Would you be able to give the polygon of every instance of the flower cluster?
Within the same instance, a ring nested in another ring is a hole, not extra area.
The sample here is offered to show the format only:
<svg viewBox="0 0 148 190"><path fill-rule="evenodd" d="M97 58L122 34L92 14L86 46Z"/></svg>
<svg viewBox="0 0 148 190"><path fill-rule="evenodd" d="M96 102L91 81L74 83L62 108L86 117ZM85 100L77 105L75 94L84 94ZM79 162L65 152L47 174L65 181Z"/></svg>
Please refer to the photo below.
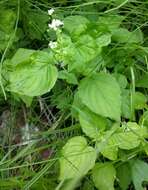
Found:
<svg viewBox="0 0 148 190"><path fill-rule="evenodd" d="M57 19L52 19L50 23L48 25L49 28L55 30L53 31L57 31L60 27L64 25L64 24L61 20ZM52 49L56 48L57 46L57 42L51 41L50 41L48 46ZM54 9L52 8L48 10L48 15L51 16L52 16L53 12L54 14Z"/></svg>
<svg viewBox="0 0 148 190"><path fill-rule="evenodd" d="M48 45L51 49L53 49L57 47L57 42L50 41Z"/></svg>
<svg viewBox="0 0 148 190"><path fill-rule="evenodd" d="M50 16L54 13L54 9L53 8L48 10L48 15L50 15Z"/></svg>
<svg viewBox="0 0 148 190"><path fill-rule="evenodd" d="M49 28L50 28L56 31L56 29L57 31L59 27L64 25L64 24L61 20L57 19L53 19L51 22L51 23L48 24ZM53 12L54 14L54 9L52 8L48 10L48 15L52 16Z"/></svg>
<svg viewBox="0 0 148 190"><path fill-rule="evenodd" d="M57 31L59 27L64 25L64 24L61 20L57 19L53 19L51 23L47 25L50 26L48 27L56 31L56 29Z"/></svg>

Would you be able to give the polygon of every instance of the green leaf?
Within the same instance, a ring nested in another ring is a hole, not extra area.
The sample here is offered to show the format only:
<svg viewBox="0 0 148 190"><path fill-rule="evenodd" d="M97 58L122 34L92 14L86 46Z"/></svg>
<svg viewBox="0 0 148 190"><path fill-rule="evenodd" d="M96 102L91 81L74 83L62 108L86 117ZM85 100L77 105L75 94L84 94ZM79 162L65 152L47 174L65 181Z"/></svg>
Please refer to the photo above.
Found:
<svg viewBox="0 0 148 190"><path fill-rule="evenodd" d="M97 163L94 168L93 171L93 180L95 185L98 190L114 190L114 182L116 175L116 171L114 167L111 163L107 163L108 162L104 163Z"/></svg>
<svg viewBox="0 0 148 190"><path fill-rule="evenodd" d="M141 43L141 45L144 41L143 36L143 32L139 29L137 29L133 31L132 34L132 39L130 39L130 43Z"/></svg>
<svg viewBox="0 0 148 190"><path fill-rule="evenodd" d="M82 190L94 190L95 187L94 187L93 183L88 180L89 181L85 181L84 184L82 188Z"/></svg>
<svg viewBox="0 0 148 190"><path fill-rule="evenodd" d="M114 146L117 146L122 149L129 150L134 148L138 146L139 146L141 137L142 133L141 135L140 128L141 130L140 126L133 122L133 123L131 122L127 122L129 123L125 124L125 129L123 125L122 127L122 131L116 132L116 133L112 135L111 139L109 141L113 140L112 141L114 142Z"/></svg>
<svg viewBox="0 0 148 190"><path fill-rule="evenodd" d="M58 77L60 79L65 79L67 83L72 84L78 84L78 81L75 74L73 73L69 73L68 71L64 70L60 71L59 70Z"/></svg>
<svg viewBox="0 0 148 190"><path fill-rule="evenodd" d="M16 18L16 14L13 10L9 9L3 9L5 10L1 10L0 13L0 30L8 34L12 33L12 32L14 29Z"/></svg>
<svg viewBox="0 0 148 190"><path fill-rule="evenodd" d="M141 139L142 141L142 138L147 138L148 136L148 128L145 126L141 126L139 125L135 122L127 122L129 123L124 123L122 126L124 132L131 132L139 138L137 139Z"/></svg>
<svg viewBox="0 0 148 190"><path fill-rule="evenodd" d="M23 95L19 95L18 93L18 97L22 99L22 101L27 105L25 106L30 107L32 103L33 99L33 97Z"/></svg>
<svg viewBox="0 0 148 190"><path fill-rule="evenodd" d="M98 136L100 132L101 131L105 130L105 129L107 125L107 120L104 118L92 112L88 109L83 108L83 110L80 110L79 113L79 118L80 124L84 133L91 138L97 139Z"/></svg>
<svg viewBox="0 0 148 190"><path fill-rule="evenodd" d="M13 43L13 42L17 40L17 39L14 35L14 29L16 18L16 14L13 10L9 9L2 9L1 7L0 16L0 50L4 50L7 46L9 41L9 46L10 48ZM10 42L10 40L13 36L13 41L11 40Z"/></svg>
<svg viewBox="0 0 148 190"><path fill-rule="evenodd" d="M48 15L43 13L40 11L33 11L33 8L30 12L28 9L25 13L24 11L24 15L23 15L25 19L24 22L24 29L25 31L31 39L35 39L42 40L43 36L46 31L47 27L47 23L49 20L49 19Z"/></svg>
<svg viewBox="0 0 148 190"><path fill-rule="evenodd" d="M117 177L119 181L119 184L122 190L127 190L129 185L130 185L132 179L131 178L131 172L130 167L128 163L121 163L121 164L117 169Z"/></svg>
<svg viewBox="0 0 148 190"><path fill-rule="evenodd" d="M139 124L142 126L144 126L148 127L148 110L147 112L146 110L140 118Z"/></svg>
<svg viewBox="0 0 148 190"><path fill-rule="evenodd" d="M111 118L112 119L119 121L120 119L121 109L121 105L120 88L118 84L114 78L110 75L105 73L100 73L98 74L94 74L90 77L88 77L82 80L80 84L78 93L81 100L91 111L102 116Z"/></svg>
<svg viewBox="0 0 148 190"><path fill-rule="evenodd" d="M124 17L122 16L120 16L116 14L117 15L113 14L109 14L105 16L100 16L98 20L98 28L99 30L104 32L104 30L107 31L111 31L119 27Z"/></svg>
<svg viewBox="0 0 148 190"><path fill-rule="evenodd" d="M31 57L33 54L33 53L37 52L35 50L20 48L19 48L14 55L11 60L12 64L12 67L16 66L20 64L26 63L30 60L31 62Z"/></svg>
<svg viewBox="0 0 148 190"><path fill-rule="evenodd" d="M83 73L83 74L87 73L88 67L89 69L89 64L96 59L98 54L99 54L101 50L97 48L97 45L95 39L94 39L89 35L83 35L74 43L73 44L73 49L71 49L67 50L67 54L69 54L69 60L65 60L66 62L68 61L68 67L69 71L75 70L79 73Z"/></svg>
<svg viewBox="0 0 148 190"><path fill-rule="evenodd" d="M78 37L73 40L72 37L71 37L66 34L61 34L61 36L58 41L58 48L59 46L58 52L60 52L56 54L56 56L58 60L63 62L64 65L68 65L68 71L71 72L82 73L80 74L86 75L91 71L94 69L96 69L98 62L99 64L101 53L101 48L97 46L96 39L87 33L84 33L84 34Z"/></svg>
<svg viewBox="0 0 148 190"><path fill-rule="evenodd" d="M116 160L117 158L118 148L122 149L127 150L133 149L139 146L142 141L143 143L143 139L148 137L147 136L148 132L146 127L141 127L135 123L133 122L129 122L116 130L115 129L114 131L113 126L111 130L107 131L98 139L97 148L101 153L103 156L111 160Z"/></svg>
<svg viewBox="0 0 148 190"><path fill-rule="evenodd" d="M56 67L51 64L53 62L52 57L51 55L45 52L41 51L38 51L33 54L32 53L30 58L28 55L28 61L27 61L24 56L21 61L16 62L17 65L11 65L12 67L10 72L9 73L9 84L7 88L8 91L11 91L19 94L34 97L32 96L37 96L41 95L50 91L50 90L54 85L56 81L57 77L57 71ZM23 51L21 51L22 55L23 56ZM11 61L14 61L13 57ZM26 53L27 49L24 54L28 54ZM30 55L30 50L29 49L29 53Z"/></svg>
<svg viewBox="0 0 148 190"><path fill-rule="evenodd" d="M142 109L146 107L146 105L147 99L145 95L140 92L135 92L133 95L133 104L134 108L140 110L138 109Z"/></svg>
<svg viewBox="0 0 148 190"><path fill-rule="evenodd" d="M50 99L51 103L51 105L59 109L64 111L65 113L65 110L69 110L69 109L71 106L71 104L73 100L73 94L70 87L69 89L64 82L63 84L63 81L58 80L52 91L52 94Z"/></svg>
<svg viewBox="0 0 148 190"><path fill-rule="evenodd" d="M144 188L142 186L142 182L146 181L147 183L148 181L148 164L146 162L139 160L135 160L132 162L131 163L132 179L136 190L144 190Z"/></svg>
<svg viewBox="0 0 148 190"><path fill-rule="evenodd" d="M118 147L116 141L115 142L114 138L110 137L112 138L110 140L109 138L105 145L101 151L101 153L102 155L110 160L116 160L118 156ZM99 145L98 143L98 147L99 149Z"/></svg>
<svg viewBox="0 0 148 190"><path fill-rule="evenodd" d="M99 152L105 157L111 160L116 160L118 155L118 147L116 143L112 137L113 134L117 132L115 131L119 128L119 124L117 123L115 123L110 130L109 130L103 133L105 134L101 135L100 134L100 138L98 140L97 144L96 144L98 152Z"/></svg>
<svg viewBox="0 0 148 190"><path fill-rule="evenodd" d="M89 20L85 17L77 15L73 16L69 16L64 19L64 30L66 30L72 37L77 36L81 34L86 31L87 27L88 23L89 25Z"/></svg>
<svg viewBox="0 0 148 190"><path fill-rule="evenodd" d="M125 89L128 83L127 80L126 76L118 73L114 73L113 75L116 79L121 89Z"/></svg>
<svg viewBox="0 0 148 190"><path fill-rule="evenodd" d="M109 45L111 42L111 34L104 34L100 36L96 39L96 42L99 48L100 47L101 47Z"/></svg>
<svg viewBox="0 0 148 190"><path fill-rule="evenodd" d="M5 49L10 37L11 36L6 34L2 31L0 31L0 50L4 50Z"/></svg>
<svg viewBox="0 0 148 190"><path fill-rule="evenodd" d="M146 75L142 75L140 79L136 81L136 87L139 87L148 88L148 74L144 74Z"/></svg>
<svg viewBox="0 0 148 190"><path fill-rule="evenodd" d="M119 148L123 149L128 150L132 149L136 147L140 144L140 141L136 135L135 135L131 132L127 133L118 133L112 137L114 141L115 143L116 141L115 146L116 144Z"/></svg>
<svg viewBox="0 0 148 190"><path fill-rule="evenodd" d="M60 182L56 189L54 190L60 190L58 189L63 190L74 190L78 187L80 183L80 179L76 178L72 178L72 179L65 180Z"/></svg>
<svg viewBox="0 0 148 190"><path fill-rule="evenodd" d="M12 189L12 187L15 188L20 188L20 190L23 186L23 181L19 179L18 179L15 177L10 177L6 179L0 179L0 188L3 189L7 189L5 190Z"/></svg>
<svg viewBox="0 0 148 190"><path fill-rule="evenodd" d="M64 147L62 149L62 156L60 159L60 180L62 180L74 178L80 178L87 174L88 171L93 168L96 158L96 154L95 149L90 146L88 146L85 138L80 136L76 136L68 140L68 141Z"/></svg>
<svg viewBox="0 0 148 190"><path fill-rule="evenodd" d="M114 146L117 146L121 149L129 150L134 148L138 146L139 146L140 142L140 138L139 140L138 135L133 134L133 132L127 132L125 133L120 133L114 134L112 137L113 142L114 140Z"/></svg>
<svg viewBox="0 0 148 190"><path fill-rule="evenodd" d="M130 90L126 89L123 89L121 92L121 97L122 103L121 108L122 112L122 116L129 119L130 117L131 119L131 95Z"/></svg>
<svg viewBox="0 0 148 190"><path fill-rule="evenodd" d="M141 43L143 42L143 38L142 33L140 30L132 31L134 32L129 32L127 29L123 28L119 28L112 31L112 37L113 41L116 41L120 43Z"/></svg>

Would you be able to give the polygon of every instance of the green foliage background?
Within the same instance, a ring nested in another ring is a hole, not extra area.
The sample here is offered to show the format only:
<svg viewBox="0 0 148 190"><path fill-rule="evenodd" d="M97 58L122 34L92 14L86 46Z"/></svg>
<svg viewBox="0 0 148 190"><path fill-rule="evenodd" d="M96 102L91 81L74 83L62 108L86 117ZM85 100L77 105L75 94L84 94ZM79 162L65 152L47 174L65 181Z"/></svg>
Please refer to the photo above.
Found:
<svg viewBox="0 0 148 190"><path fill-rule="evenodd" d="M104 0L100 1L80 0L58 0L54 1L42 0L0 0L0 7L0 131L0 189L13 190L41 190L96 190L145 190L148 185L148 141L148 39L148 0ZM55 31L47 26L54 19L59 19L65 24ZM53 49L48 46L50 41L57 42L57 46ZM53 15L49 16L47 11L51 8L55 8Z"/></svg>

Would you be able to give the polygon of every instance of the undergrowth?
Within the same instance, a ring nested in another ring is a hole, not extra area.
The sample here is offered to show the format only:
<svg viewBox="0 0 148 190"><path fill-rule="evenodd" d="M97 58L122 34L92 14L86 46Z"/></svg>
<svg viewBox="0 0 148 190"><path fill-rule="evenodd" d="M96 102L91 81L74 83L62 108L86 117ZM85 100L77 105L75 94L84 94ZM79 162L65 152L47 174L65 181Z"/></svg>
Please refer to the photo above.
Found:
<svg viewBox="0 0 148 190"><path fill-rule="evenodd" d="M69 0L0 0L0 7L0 133L0 189L11 190L96 190L146 190L148 186L148 146L147 142L148 136L148 30L148 0L142 0L84 0Z"/></svg>

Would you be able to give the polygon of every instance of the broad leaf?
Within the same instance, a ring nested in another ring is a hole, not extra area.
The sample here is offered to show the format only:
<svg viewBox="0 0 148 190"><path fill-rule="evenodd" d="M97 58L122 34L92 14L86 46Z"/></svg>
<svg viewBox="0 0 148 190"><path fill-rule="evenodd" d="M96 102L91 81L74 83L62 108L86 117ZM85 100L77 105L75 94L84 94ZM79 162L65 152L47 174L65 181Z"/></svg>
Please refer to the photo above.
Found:
<svg viewBox="0 0 148 190"><path fill-rule="evenodd" d="M32 53L30 58L28 55L28 59L27 61L23 55L23 51L21 51L23 57L20 61L16 62L16 66L12 65L11 71L9 73L9 84L7 88L7 90L17 93L21 95L32 96L37 96L41 95L50 91L50 90L54 85L57 78L57 71L56 67L52 65L53 60L52 59L51 55L47 53L42 51L38 51L33 54ZM15 58L12 58L13 63L14 62ZM24 53L26 54L27 49ZM29 52L28 54L30 54L30 49Z"/></svg>
<svg viewBox="0 0 148 190"><path fill-rule="evenodd" d="M121 164L117 169L117 177L119 181L119 184L122 190L127 190L129 185L130 185L132 179L131 178L131 172L130 167L128 163L121 163Z"/></svg>
<svg viewBox="0 0 148 190"><path fill-rule="evenodd" d="M110 44L111 42L111 34L104 34L100 36L96 39L96 40L97 45L100 47L106 46Z"/></svg>
<svg viewBox="0 0 148 190"><path fill-rule="evenodd" d="M25 20L24 21L24 29L25 31L31 39L35 39L42 40L43 38L43 36L46 31L47 27L47 23L49 20L49 19L48 15L45 14L40 11L37 11L32 9L31 11L27 10L25 11L23 17L24 15Z"/></svg>
<svg viewBox="0 0 148 190"><path fill-rule="evenodd" d="M137 147L137 145L138 147L141 141L141 138L143 138L147 132L148 131L144 128L141 128L140 126L133 122L128 122L127 124L123 125L120 131L118 133L118 131L114 134L113 135L111 138L114 142L115 145L122 149L129 150Z"/></svg>
<svg viewBox="0 0 148 190"><path fill-rule="evenodd" d="M118 73L114 73L113 75L116 79L121 89L125 89L128 83L127 80L126 76Z"/></svg>
<svg viewBox="0 0 148 190"><path fill-rule="evenodd" d="M33 53L37 52L34 50L21 48L19 49L18 49L14 55L11 60L12 64L12 67L16 66L20 64L28 63L30 61L31 63L31 57L33 54Z"/></svg>
<svg viewBox="0 0 148 190"><path fill-rule="evenodd" d="M122 149L126 149L127 150L132 149L138 146L140 143L141 134L139 134L140 132L140 126L139 126L135 123L130 123L130 122L125 125L126 128L122 127L122 131L120 131L112 135L114 136L110 137L114 139L113 140L116 146L117 146Z"/></svg>
<svg viewBox="0 0 148 190"><path fill-rule="evenodd" d="M133 104L134 108L138 110L141 109L145 108L146 106L147 98L146 97L143 93L139 92L135 92L133 96Z"/></svg>
<svg viewBox="0 0 148 190"><path fill-rule="evenodd" d="M141 77L140 79L136 81L136 87L139 87L148 88L148 74L146 74L142 76Z"/></svg>
<svg viewBox="0 0 148 190"><path fill-rule="evenodd" d="M121 105L120 88L118 84L114 78L110 75L105 73L100 73L98 74L94 74L90 77L88 77L82 80L80 84L78 93L81 100L89 109L97 114L102 115L100 116L108 117L115 120L119 121L120 119L121 109Z"/></svg>
<svg viewBox="0 0 148 190"><path fill-rule="evenodd" d="M116 171L114 167L111 163L107 163L108 162L104 163L97 163L94 168L93 171L93 179L94 183L98 190L114 190L114 182L116 175Z"/></svg>
<svg viewBox="0 0 148 190"><path fill-rule="evenodd" d="M88 146L85 138L80 136L76 136L68 140L68 141L64 147L62 149L60 161L60 180L62 180L74 178L80 178L87 174L88 171L93 168L96 158L96 154L95 149L90 146Z"/></svg>
<svg viewBox="0 0 148 190"><path fill-rule="evenodd" d="M16 14L13 10L9 9L2 9L1 7L0 16L0 51L5 49L7 47L8 43L9 42L9 48L13 43L13 42L18 40L19 39L13 36L14 35L14 29L16 18ZM13 37L13 40L9 41L10 39Z"/></svg>
<svg viewBox="0 0 148 190"><path fill-rule="evenodd" d="M130 122L126 124L122 126L122 127L115 131L114 132L112 128L110 131L106 131L106 133L99 139L101 139L100 142L97 143L97 149L100 150L101 154L105 157L111 160L116 160L117 158L118 148L126 150L129 150L138 147L143 140L141 139L147 138L147 133L148 135L147 128L145 127L141 127L135 123Z"/></svg>
<svg viewBox="0 0 148 190"><path fill-rule="evenodd" d="M139 160L133 160L135 161L131 162L132 178L134 185L136 190L144 190L143 186L142 188L142 184L145 180L145 182L148 182L148 164L146 162Z"/></svg>
<svg viewBox="0 0 148 190"><path fill-rule="evenodd" d="M88 136L92 138L97 139L98 135L99 137L99 132L104 130L106 128L107 124L107 120L104 118L92 112L88 109L83 108L83 110L80 110L79 113L79 118L80 124L84 133Z"/></svg>
<svg viewBox="0 0 148 190"><path fill-rule="evenodd" d="M19 98L25 103L27 107L30 107L32 103L33 99L34 98L29 96L17 94L16 93L14 94L16 98L17 95L18 97Z"/></svg>
<svg viewBox="0 0 148 190"><path fill-rule="evenodd" d="M64 180L64 183L62 180L60 184L59 182L59 184L55 190L59 190L59 186L60 186L60 190L74 190L78 187L80 183L80 179L76 178L71 178L73 179ZM61 185L62 183L62 187Z"/></svg>
<svg viewBox="0 0 148 190"><path fill-rule="evenodd" d="M131 132L139 138L137 139L141 139L142 141L142 138L148 138L148 128L145 126L141 126L139 125L135 122L127 122L129 123L125 123L122 125L123 131L129 133L127 132Z"/></svg>
<svg viewBox="0 0 148 190"><path fill-rule="evenodd" d="M107 14L109 15L101 16L99 17L98 22L98 29L101 31L105 31L103 30L107 31L111 31L119 27L124 17L122 16L111 14Z"/></svg>
<svg viewBox="0 0 148 190"><path fill-rule="evenodd" d="M100 134L100 138L98 140L97 144L97 148L98 152L99 152L105 157L111 160L116 160L118 155L118 147L116 143L112 137L114 133L115 134L119 127L119 124L117 123L115 123L110 130L109 130L103 133L105 134L101 136Z"/></svg>
<svg viewBox="0 0 148 190"><path fill-rule="evenodd" d="M83 185L82 190L95 190L94 184L88 180L87 182L87 179L84 183L84 187Z"/></svg>
<svg viewBox="0 0 148 190"><path fill-rule="evenodd" d="M121 92L121 97L122 103L121 108L122 112L122 116L129 119L131 116L131 99L130 90L126 89L123 89Z"/></svg>
<svg viewBox="0 0 148 190"><path fill-rule="evenodd" d="M116 160L118 156L118 146L114 138L110 137L112 138L108 139L108 142L107 140L104 146L101 151L101 153L102 155L110 160ZM100 144L96 145L98 146L99 149Z"/></svg>
<svg viewBox="0 0 148 190"><path fill-rule="evenodd" d="M148 127L148 111L145 111L141 117L139 122L141 126L145 126Z"/></svg>
<svg viewBox="0 0 148 190"><path fill-rule="evenodd" d="M134 32L129 32L127 29L123 28L119 28L112 31L112 38L113 40L118 42L121 43L141 43L143 42L143 38L142 33L140 30L132 31Z"/></svg>
<svg viewBox="0 0 148 190"><path fill-rule="evenodd" d="M59 70L58 77L60 79L65 79L67 83L72 84L78 84L78 81L76 75L73 73L69 73L68 71L64 70L60 71Z"/></svg>
<svg viewBox="0 0 148 190"><path fill-rule="evenodd" d="M89 20L85 17L77 15L73 16L69 16L64 19L64 30L65 30L73 37L77 35L81 35L80 34L86 31L87 27L88 23L89 25Z"/></svg>
<svg viewBox="0 0 148 190"><path fill-rule="evenodd" d="M76 71L76 72L84 74L88 72L89 70L90 65L93 61L93 65L90 66L94 68L95 68L96 64L97 64L96 59L98 60L98 54L100 54L101 50L101 48L98 48L97 44L94 38L87 34L83 34L85 35L82 35L74 41L68 36L66 35L62 35L62 40L59 41L60 47L62 47L62 56L60 52L60 55L59 60L60 58L63 62L65 66L66 65L68 64L68 70L71 71Z"/></svg>
<svg viewBox="0 0 148 190"><path fill-rule="evenodd" d="M3 9L5 10L1 10L0 13L0 30L6 33L7 34L11 34L9 33L13 32L15 24L16 16L16 14L13 10L9 9Z"/></svg>

